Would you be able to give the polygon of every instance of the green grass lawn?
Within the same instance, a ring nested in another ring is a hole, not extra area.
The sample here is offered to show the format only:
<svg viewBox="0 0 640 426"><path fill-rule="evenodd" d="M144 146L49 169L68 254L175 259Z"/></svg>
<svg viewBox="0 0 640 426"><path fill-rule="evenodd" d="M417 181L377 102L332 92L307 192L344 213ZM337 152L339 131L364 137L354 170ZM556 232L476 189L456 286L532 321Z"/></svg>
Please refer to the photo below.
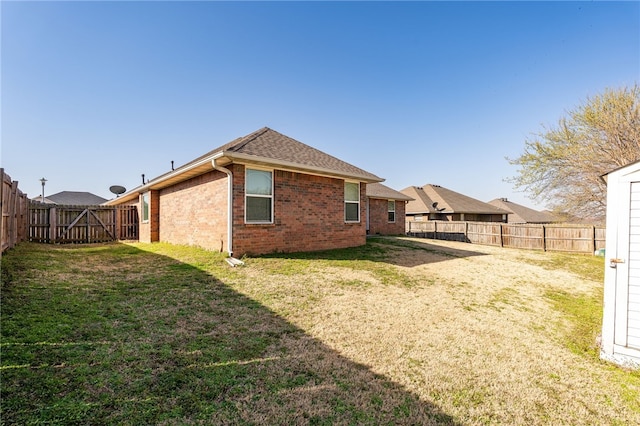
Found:
<svg viewBox="0 0 640 426"><path fill-rule="evenodd" d="M547 424L563 414L563 404L582 397L583 390L563 388L560 397L534 395L530 406L504 398L520 381L496 376L493 385L483 385L471 363L484 367L464 340L465 327L454 345L440 347L427 341L414 355L376 358L377 351L395 352L405 330L392 330L368 313L364 299L381 311L398 302L398 317L415 315L421 310L402 312L403 301L425 300L425 309L442 294L454 295L469 288L470 283L457 283L419 272L421 262L409 259L409 255L424 256L445 269L450 261L467 262L474 246L457 251L413 243L406 240L380 238L354 249L249 258L245 267L230 268L220 254L194 248L162 244L117 244L56 246L22 243L2 256L0 403L2 424L310 424L472 424L495 423ZM640 376L600 362L593 344L593 335L600 327L602 304L597 288L592 292L546 289L541 297L548 302L551 328L531 327L530 339L559 338L558 352L568 351L561 362L575 362L589 380L605 388L592 405L621 404L622 416L595 413L580 419L584 424L623 423L640 417ZM522 261L542 271L563 269L587 280L601 280L602 260L593 257L550 254L534 257L515 251ZM521 307L513 301L527 300L517 287L496 293L493 303L477 302L471 311L459 310L488 322ZM381 338L359 348L355 340L349 341L349 329L357 326L368 332L380 329ZM553 372L526 386L549 396L556 380ZM358 308L352 319L340 317L331 301L350 301ZM433 313L454 322L457 314L433 309ZM442 325L441 321L430 327L415 323L416 331ZM460 349L454 352L442 354L449 346ZM427 377L419 368L432 368ZM456 359L463 352L469 359ZM335 328L336 321L346 328Z"/></svg>
<svg viewBox="0 0 640 426"><path fill-rule="evenodd" d="M233 290L226 283L238 279L238 270L230 268L219 254L197 249L161 244L51 246L24 243L2 257L2 376L2 424L108 424L261 423L257 409L263 410L265 422L285 424L291 419L310 424L401 423L433 419L447 422L447 417L390 381L372 373L366 368L343 358L263 306Z"/></svg>

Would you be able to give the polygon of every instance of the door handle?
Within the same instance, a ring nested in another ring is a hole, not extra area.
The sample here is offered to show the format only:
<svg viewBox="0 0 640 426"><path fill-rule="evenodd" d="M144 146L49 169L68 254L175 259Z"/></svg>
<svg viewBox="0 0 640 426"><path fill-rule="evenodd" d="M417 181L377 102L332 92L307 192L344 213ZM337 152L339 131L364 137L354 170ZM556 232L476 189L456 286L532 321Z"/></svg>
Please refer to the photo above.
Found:
<svg viewBox="0 0 640 426"><path fill-rule="evenodd" d="M617 266L617 264L624 263L625 263L625 261L624 259L616 258L611 258L610 261L610 267L612 268L616 268Z"/></svg>

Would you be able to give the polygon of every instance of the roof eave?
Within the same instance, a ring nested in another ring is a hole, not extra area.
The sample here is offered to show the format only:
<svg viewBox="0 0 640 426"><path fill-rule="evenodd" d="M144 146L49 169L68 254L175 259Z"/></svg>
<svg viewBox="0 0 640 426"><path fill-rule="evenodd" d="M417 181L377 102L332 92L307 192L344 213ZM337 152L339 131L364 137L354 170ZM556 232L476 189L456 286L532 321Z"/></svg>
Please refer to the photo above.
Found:
<svg viewBox="0 0 640 426"><path fill-rule="evenodd" d="M152 190L159 190L202 174L213 169L212 161L221 156L219 152L205 157L195 162L187 164L152 180L129 191L121 196L103 203L105 205L118 205L136 199L142 193Z"/></svg>
<svg viewBox="0 0 640 426"><path fill-rule="evenodd" d="M405 201L409 202L414 200L413 198L409 198L394 196L374 195L367 195L367 198L374 199L386 200Z"/></svg>
<svg viewBox="0 0 640 426"><path fill-rule="evenodd" d="M383 179L371 174L367 175L354 173L350 173L319 167L307 165L281 160L229 151L225 151L220 154L221 160L221 165L224 165L224 159L228 159L226 164L232 163L256 165L275 168L295 172L305 172L311 174L335 178L348 179L356 180L367 183L383 182Z"/></svg>
<svg viewBox="0 0 640 426"><path fill-rule="evenodd" d="M220 165L226 165L231 163L250 164L276 168L296 172L304 172L327 177L356 180L367 183L381 182L385 180L374 175L366 175L342 172L318 167L301 165L301 164L229 151L218 151L191 163L187 164L135 188L117 198L107 201L103 205L118 205L136 199L140 194L150 190L159 190L202 174L213 169L213 160L217 160Z"/></svg>

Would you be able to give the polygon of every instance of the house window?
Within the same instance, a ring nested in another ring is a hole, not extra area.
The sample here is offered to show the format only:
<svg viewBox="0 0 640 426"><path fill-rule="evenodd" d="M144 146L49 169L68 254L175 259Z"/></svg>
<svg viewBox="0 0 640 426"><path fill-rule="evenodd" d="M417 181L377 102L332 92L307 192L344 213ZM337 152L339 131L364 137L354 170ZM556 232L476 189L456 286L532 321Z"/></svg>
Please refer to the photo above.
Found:
<svg viewBox="0 0 640 426"><path fill-rule="evenodd" d="M273 175L272 171L259 170L247 168L245 178L245 223L273 223Z"/></svg>
<svg viewBox="0 0 640 426"><path fill-rule="evenodd" d="M388 222L395 222L395 200L388 200Z"/></svg>
<svg viewBox="0 0 640 426"><path fill-rule="evenodd" d="M150 205L149 200L149 192L144 192L141 197L142 215L142 222L148 222L149 220Z"/></svg>
<svg viewBox="0 0 640 426"><path fill-rule="evenodd" d="M359 222L360 218L359 216L360 210L360 184L352 182L345 182L345 222Z"/></svg>

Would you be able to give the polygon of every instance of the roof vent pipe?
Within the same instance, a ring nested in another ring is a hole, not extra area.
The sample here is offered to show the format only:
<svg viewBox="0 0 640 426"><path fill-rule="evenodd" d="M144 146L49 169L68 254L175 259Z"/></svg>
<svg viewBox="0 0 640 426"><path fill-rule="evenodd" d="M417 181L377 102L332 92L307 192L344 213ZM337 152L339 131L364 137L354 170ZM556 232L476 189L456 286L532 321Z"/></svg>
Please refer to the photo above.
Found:
<svg viewBox="0 0 640 426"><path fill-rule="evenodd" d="M141 174L142 179L142 183L144 186L145 182L145 174Z"/></svg>

